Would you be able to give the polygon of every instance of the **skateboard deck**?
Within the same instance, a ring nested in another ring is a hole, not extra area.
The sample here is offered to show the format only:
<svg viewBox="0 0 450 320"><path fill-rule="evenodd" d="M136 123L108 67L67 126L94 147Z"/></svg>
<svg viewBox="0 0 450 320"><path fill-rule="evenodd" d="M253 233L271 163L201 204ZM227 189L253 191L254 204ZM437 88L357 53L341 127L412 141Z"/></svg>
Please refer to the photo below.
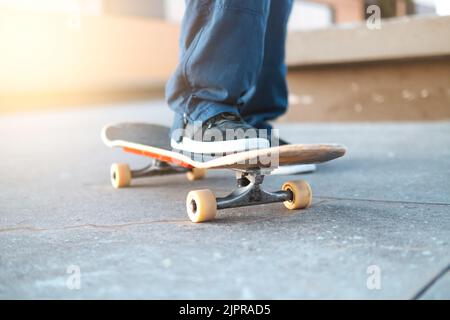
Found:
<svg viewBox="0 0 450 320"><path fill-rule="evenodd" d="M296 144L273 147L273 148L253 150L235 153L219 157L204 156L196 154L188 155L172 150L170 143L169 135L170 129L164 126L144 123L119 123L104 127L102 133L102 138L105 144L110 147L122 147L124 151L150 157L162 161L178 165L187 168L214 169L230 169L247 170L257 168L279 167L277 165L323 163L340 157L345 154L345 148L339 145L333 144ZM275 159L278 161L269 161Z"/></svg>
<svg viewBox="0 0 450 320"><path fill-rule="evenodd" d="M237 188L225 197L218 197L209 189L192 191L187 195L186 208L189 217L192 222L201 222L212 220L216 217L217 210L222 209L282 202L288 210L305 209L312 204L312 191L310 186L305 180L295 181L289 181L283 184L280 190L273 192L266 191L262 187L264 176L283 165L323 163L343 156L346 152L345 147L335 144L295 144L235 153L221 156L192 154L184 154L171 149L170 143L169 128L159 125L144 123L128 123L109 124L102 129L102 140L108 146L121 148L127 152L152 158L152 164L137 170L131 170L127 164L112 164L111 169L111 183L116 188L129 187L132 178L137 178L180 173L185 172L190 181L204 178L207 169L231 169L236 171Z"/></svg>

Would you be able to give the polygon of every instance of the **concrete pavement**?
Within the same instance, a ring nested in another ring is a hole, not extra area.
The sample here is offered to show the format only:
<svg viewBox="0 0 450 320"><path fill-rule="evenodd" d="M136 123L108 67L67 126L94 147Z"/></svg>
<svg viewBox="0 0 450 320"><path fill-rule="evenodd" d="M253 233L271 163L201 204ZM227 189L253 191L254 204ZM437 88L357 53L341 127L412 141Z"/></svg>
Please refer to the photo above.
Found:
<svg viewBox="0 0 450 320"><path fill-rule="evenodd" d="M190 298L194 299L247 298L288 298L449 299L450 231L450 123L310 124L282 124L281 135L294 143L337 142L346 145L349 151L345 158L320 166L316 173L298 177L268 177L265 185L276 190L286 179L305 178L312 184L315 204L305 212L290 213L280 204L275 204L222 211L215 222L194 225L188 221L184 205L186 193L194 189L209 188L222 196L234 187L233 175L226 171L209 172L206 180L189 183L181 176L136 180L131 189L113 190L109 181L109 167L112 162L125 161L136 167L146 163L144 159L106 148L100 140L100 129L103 124L113 121L135 120L169 124L171 114L159 101L41 113L0 115L0 298ZM70 289L72 281L80 270L80 289Z"/></svg>

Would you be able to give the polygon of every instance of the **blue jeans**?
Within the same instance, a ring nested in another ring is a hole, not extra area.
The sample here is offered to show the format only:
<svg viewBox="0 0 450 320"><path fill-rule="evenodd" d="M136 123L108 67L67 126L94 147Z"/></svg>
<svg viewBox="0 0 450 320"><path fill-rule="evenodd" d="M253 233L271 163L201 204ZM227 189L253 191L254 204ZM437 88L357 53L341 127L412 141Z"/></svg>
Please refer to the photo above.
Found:
<svg viewBox="0 0 450 320"><path fill-rule="evenodd" d="M186 0L187 8L183 19L180 43L180 59L178 67L166 86L166 98L170 107L175 113L172 129L183 128L186 122L203 121L222 112L229 112L239 114L250 124L259 129L272 127L267 122L283 114L287 110L288 96L286 80L285 47L288 20L293 0ZM178 141L181 137L172 137Z"/></svg>

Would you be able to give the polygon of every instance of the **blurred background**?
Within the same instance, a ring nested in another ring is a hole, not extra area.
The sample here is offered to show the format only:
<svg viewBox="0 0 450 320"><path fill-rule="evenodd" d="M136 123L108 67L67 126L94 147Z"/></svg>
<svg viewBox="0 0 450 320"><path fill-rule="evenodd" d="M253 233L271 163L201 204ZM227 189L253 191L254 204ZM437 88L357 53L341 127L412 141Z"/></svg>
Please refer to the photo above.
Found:
<svg viewBox="0 0 450 320"><path fill-rule="evenodd" d="M291 108L282 121L330 121L441 120L450 118L450 0L296 0L290 21L287 49ZM163 99L164 85L177 63L179 26L184 10L183 0L0 0L0 112L11 112L94 105L148 99ZM379 25L373 6L377 4L382 21Z"/></svg>

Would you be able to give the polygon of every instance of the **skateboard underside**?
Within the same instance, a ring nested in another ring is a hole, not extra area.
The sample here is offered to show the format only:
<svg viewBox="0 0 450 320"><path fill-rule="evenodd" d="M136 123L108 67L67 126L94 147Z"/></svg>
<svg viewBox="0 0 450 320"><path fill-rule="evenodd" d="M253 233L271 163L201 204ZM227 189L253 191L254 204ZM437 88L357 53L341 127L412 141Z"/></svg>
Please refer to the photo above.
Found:
<svg viewBox="0 0 450 320"><path fill-rule="evenodd" d="M262 186L265 174L281 165L292 164L305 164L326 162L343 156L346 151L344 147L332 144L290 145L236 153L218 157L211 155L205 156L192 154L186 155L172 150L170 146L169 133L169 128L163 126L143 123L121 123L104 127L102 134L102 138L105 144L111 147L121 147L124 151L152 158L151 164L138 170L132 170L125 164L113 164L111 168L111 182L116 189L129 186L132 178L148 177L158 175L175 174L185 172L190 181L204 178L207 169L231 169L236 171L237 188L226 197L216 197L211 190L200 190L192 191L187 195L186 208L190 219L194 222L201 222L214 219L218 209L232 208L278 202L283 202L288 209L304 209L310 206L312 202L312 190L306 181L290 181L285 183L279 191L271 192L264 190Z"/></svg>

